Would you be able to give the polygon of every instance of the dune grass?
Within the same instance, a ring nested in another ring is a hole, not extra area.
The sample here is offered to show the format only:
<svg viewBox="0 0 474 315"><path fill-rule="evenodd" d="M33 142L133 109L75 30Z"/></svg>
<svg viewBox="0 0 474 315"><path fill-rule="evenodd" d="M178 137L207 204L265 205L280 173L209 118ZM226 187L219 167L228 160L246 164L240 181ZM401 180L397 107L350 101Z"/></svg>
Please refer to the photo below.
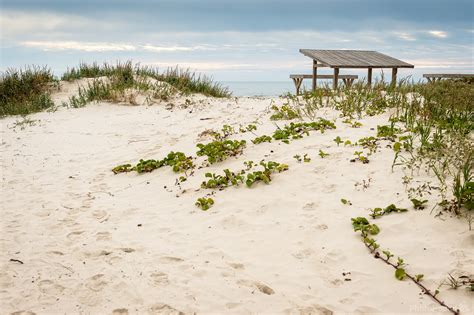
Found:
<svg viewBox="0 0 474 315"><path fill-rule="evenodd" d="M295 113L301 118L306 117L312 118L320 107L332 107L340 111L347 121L352 121L367 115L371 116L388 111L392 114L388 125L377 128L385 132L384 136L378 136L373 139L390 139L395 152L392 168L400 166L413 172L423 170L434 173L439 180L442 199L438 205L443 209L448 210L460 215L466 210L472 212L474 208L474 143L473 139L474 121L474 84L468 80L445 80L424 84L402 79L395 87L380 81L369 88L364 82L355 83L351 89L342 87L335 91L328 88L320 88L313 92L307 92L299 97L290 94L285 96L285 107Z"/></svg>
<svg viewBox="0 0 474 315"><path fill-rule="evenodd" d="M82 63L76 68L70 68L63 74L62 79L68 81L83 78L96 78L104 76L110 77L111 76L122 75L128 72L130 79L133 76L146 77L150 77L162 82L166 82L184 94L199 93L209 96L216 97L230 97L231 93L228 88L222 86L218 83L213 81L210 77L190 71L189 69L171 68L161 72L156 68L141 66L138 64L133 64L131 60L126 62L113 65L106 63L101 65L97 63L88 64Z"/></svg>
<svg viewBox="0 0 474 315"><path fill-rule="evenodd" d="M50 91L57 83L50 69L46 67L30 66L23 69L9 69L0 74L0 117L8 115L23 115L44 110L52 107L54 104L50 97Z"/></svg>

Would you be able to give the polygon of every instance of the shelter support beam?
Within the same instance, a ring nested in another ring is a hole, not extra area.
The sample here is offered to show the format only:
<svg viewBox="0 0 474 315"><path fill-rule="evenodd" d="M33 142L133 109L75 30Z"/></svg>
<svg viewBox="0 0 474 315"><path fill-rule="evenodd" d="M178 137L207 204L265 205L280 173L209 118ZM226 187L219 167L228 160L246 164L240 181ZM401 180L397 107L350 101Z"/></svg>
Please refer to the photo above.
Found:
<svg viewBox="0 0 474 315"><path fill-rule="evenodd" d="M313 93L316 90L317 86L317 61L313 59L313 67L312 88Z"/></svg>
<svg viewBox="0 0 474 315"><path fill-rule="evenodd" d="M372 85L372 71L373 69L369 67L368 70L367 84L370 88Z"/></svg>
<svg viewBox="0 0 474 315"><path fill-rule="evenodd" d="M339 73L339 68L334 68L334 72L333 85L333 89L336 90L338 85Z"/></svg>
<svg viewBox="0 0 474 315"><path fill-rule="evenodd" d="M397 81L397 76L398 68L392 68L391 87L396 87Z"/></svg>

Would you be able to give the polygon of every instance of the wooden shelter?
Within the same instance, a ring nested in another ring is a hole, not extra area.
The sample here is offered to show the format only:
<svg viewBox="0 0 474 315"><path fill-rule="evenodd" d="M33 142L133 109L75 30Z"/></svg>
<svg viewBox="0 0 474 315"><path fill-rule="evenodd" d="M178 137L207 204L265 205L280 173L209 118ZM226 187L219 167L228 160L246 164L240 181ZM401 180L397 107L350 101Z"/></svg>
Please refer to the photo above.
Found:
<svg viewBox="0 0 474 315"><path fill-rule="evenodd" d="M313 92L316 88L317 82L317 69L320 67L329 67L334 69L333 82L334 89L338 88L337 87L339 76L339 69L346 68L368 68L368 85L370 86L372 82L372 69L377 68L392 68L392 84L396 83L398 68L414 68L414 65L412 65L387 55L374 51L352 50L324 50L300 49L300 52L313 60L312 86Z"/></svg>

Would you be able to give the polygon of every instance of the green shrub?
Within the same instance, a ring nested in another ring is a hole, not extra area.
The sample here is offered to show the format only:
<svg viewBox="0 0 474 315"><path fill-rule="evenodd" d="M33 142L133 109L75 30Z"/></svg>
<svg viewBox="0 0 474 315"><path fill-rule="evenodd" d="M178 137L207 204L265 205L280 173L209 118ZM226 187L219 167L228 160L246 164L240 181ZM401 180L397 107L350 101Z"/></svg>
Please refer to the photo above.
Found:
<svg viewBox="0 0 474 315"><path fill-rule="evenodd" d="M23 115L44 110L52 107L54 104L50 97L50 91L57 81L55 79L50 69L46 67L31 66L23 69L9 69L0 74L0 116L13 115Z"/></svg>

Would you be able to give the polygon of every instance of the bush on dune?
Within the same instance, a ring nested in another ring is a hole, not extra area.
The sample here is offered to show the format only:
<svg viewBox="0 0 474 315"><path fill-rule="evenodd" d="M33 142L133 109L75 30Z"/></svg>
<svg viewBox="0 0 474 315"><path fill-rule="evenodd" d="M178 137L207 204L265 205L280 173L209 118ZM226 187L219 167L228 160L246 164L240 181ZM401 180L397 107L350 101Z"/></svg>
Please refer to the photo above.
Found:
<svg viewBox="0 0 474 315"><path fill-rule="evenodd" d="M23 115L48 109L54 105L50 97L50 91L56 81L50 69L46 67L31 66L23 69L9 69L0 74L0 117L8 115Z"/></svg>

